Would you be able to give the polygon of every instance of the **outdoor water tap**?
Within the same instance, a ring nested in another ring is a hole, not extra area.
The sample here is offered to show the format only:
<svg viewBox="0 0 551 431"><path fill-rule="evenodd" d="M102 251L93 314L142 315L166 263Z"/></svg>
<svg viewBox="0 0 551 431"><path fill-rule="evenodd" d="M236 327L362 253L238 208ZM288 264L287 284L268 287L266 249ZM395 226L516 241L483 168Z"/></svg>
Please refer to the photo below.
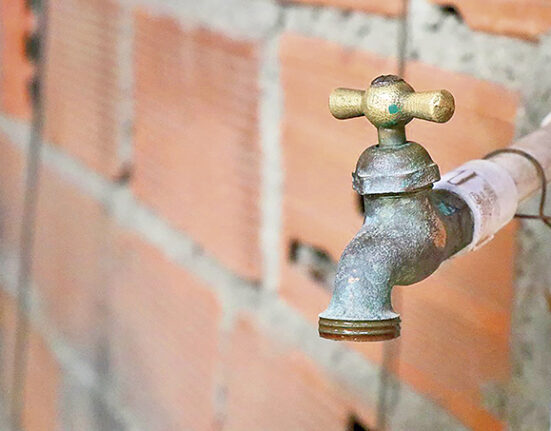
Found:
<svg viewBox="0 0 551 431"><path fill-rule="evenodd" d="M391 302L391 291L394 285L409 285L423 280L435 271L442 262L472 242L474 227L472 212L466 202L450 190L433 188L433 184L441 179L439 169L422 145L406 140L405 125L415 118L441 123L450 119L454 111L454 98L448 91L415 92L403 79L393 75L377 77L366 91L339 88L333 91L329 100L330 111L338 120L364 116L378 129L378 144L367 148L360 156L353 176L353 188L362 196L364 204L364 222L360 230L344 250L338 265L333 294L328 308L319 316L319 332L321 337L357 341L375 341L396 338L400 333L400 317L393 309Z"/></svg>

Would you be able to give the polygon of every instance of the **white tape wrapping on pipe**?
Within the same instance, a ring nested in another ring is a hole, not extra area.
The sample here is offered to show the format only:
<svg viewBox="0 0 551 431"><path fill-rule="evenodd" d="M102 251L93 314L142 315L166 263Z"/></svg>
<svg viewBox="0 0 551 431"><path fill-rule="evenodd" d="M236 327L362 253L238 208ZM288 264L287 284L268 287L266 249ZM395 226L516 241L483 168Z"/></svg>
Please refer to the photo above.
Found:
<svg viewBox="0 0 551 431"><path fill-rule="evenodd" d="M471 160L443 176L441 180L435 184L435 188L449 191L457 195L464 200L471 210L473 217L474 224L473 239L471 243L460 252L460 254L477 249L492 239L495 233L499 230L513 218L518 206L518 195L514 180L504 168L488 160Z"/></svg>

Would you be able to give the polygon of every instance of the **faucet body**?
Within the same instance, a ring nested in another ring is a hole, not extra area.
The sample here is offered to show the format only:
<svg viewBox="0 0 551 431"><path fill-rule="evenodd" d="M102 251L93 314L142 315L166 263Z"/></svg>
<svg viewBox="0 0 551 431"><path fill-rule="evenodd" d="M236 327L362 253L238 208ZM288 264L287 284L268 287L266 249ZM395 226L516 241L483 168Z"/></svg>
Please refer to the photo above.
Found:
<svg viewBox="0 0 551 431"><path fill-rule="evenodd" d="M432 185L440 179L440 171L428 153L421 145L406 140L405 125L415 117L444 123L452 116L454 109L453 96L445 90L417 93L401 78L391 75L375 78L366 91L343 89L336 89L329 99L330 110L336 118L343 119L364 115L378 130L378 144L367 148L360 157L353 175L353 187L363 198L365 219L360 230L343 252L338 265L333 296L327 310L320 314L319 333L324 338L370 341L390 339L399 336L401 320L390 304L392 286L413 284L427 277L437 269L441 262L468 244L472 238L473 224L468 206L450 191L434 190Z"/></svg>
<svg viewBox="0 0 551 431"><path fill-rule="evenodd" d="M542 186L542 177L551 177L551 124L527 136L513 146L514 151L504 154L490 154L486 160L471 160L440 178L439 168L421 145L406 140L405 125L415 118L441 123L450 119L454 111L454 97L445 90L416 93L411 86L397 76L388 75L376 78L367 90L335 89L329 98L330 111L337 119L344 119L365 116L378 130L378 144L367 148L359 158L353 177L353 187L363 198L365 218L360 230L344 250L338 265L333 294L328 308L319 316L319 334L325 338L358 341L375 341L396 338L400 333L400 317L392 307L391 292L394 285L411 285L431 275L442 262L460 251L464 253L480 247L513 218L519 202ZM534 169L534 159L541 169Z"/></svg>
<svg viewBox="0 0 551 431"><path fill-rule="evenodd" d="M320 335L325 338L359 341L373 341L389 339L399 336L400 328L400 319L391 306L391 290L394 285L408 285L421 281L433 273L442 262L469 244L472 239L473 224L470 210L463 200L446 190L435 190L430 185L410 192L369 195L364 195L365 218L362 227L343 252L338 265L334 291L329 307L320 316Z"/></svg>

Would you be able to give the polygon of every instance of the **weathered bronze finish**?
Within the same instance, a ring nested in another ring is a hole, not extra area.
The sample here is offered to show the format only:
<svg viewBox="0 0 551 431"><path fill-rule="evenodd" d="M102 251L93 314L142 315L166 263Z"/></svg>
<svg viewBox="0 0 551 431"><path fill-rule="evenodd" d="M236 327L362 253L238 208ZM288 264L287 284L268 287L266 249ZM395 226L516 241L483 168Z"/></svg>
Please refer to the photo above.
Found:
<svg viewBox="0 0 551 431"><path fill-rule="evenodd" d="M364 116L378 129L378 145L367 148L360 158L354 175L354 188L360 194L391 193L410 191L434 183L440 179L440 174L437 166L423 147L406 139L405 127L414 117L436 122L444 122L450 119L454 111L454 98L447 90L427 92L415 92L412 87L399 77L392 75L385 75L374 79L367 91L338 88L332 92L329 99L330 112L338 119L345 119Z"/></svg>
<svg viewBox="0 0 551 431"><path fill-rule="evenodd" d="M331 113L338 119L345 119L364 116L378 129L401 129L414 118L419 118L440 123L446 122L452 117L455 108L453 96L446 90L422 92L415 92L412 87L401 78L393 75L384 75L374 79L367 91L342 88L333 91L330 96L329 105ZM379 144L385 145L384 141Z"/></svg>
<svg viewBox="0 0 551 431"><path fill-rule="evenodd" d="M409 192L432 184L440 179L439 167L434 163L427 151L419 144L412 142L406 142L395 147L385 147L378 145L367 148L361 155L357 163L356 170L352 173L353 179L353 187L360 195Z"/></svg>
<svg viewBox="0 0 551 431"><path fill-rule="evenodd" d="M394 285L409 285L423 280L435 271L442 262L469 244L472 239L473 223L471 212L465 202L448 191L432 189L432 184L440 179L439 169L422 146L405 139L405 125L415 117L438 122L448 121L454 111L453 97L445 90L417 93L399 77L389 75L376 78L367 91L336 89L330 97L330 110L336 118L343 119L365 115L379 130L379 144L365 150L358 161L353 177L353 188L364 197L365 219L362 227L343 252L338 266L334 292L328 309L320 314L319 333L324 338L357 341L380 341L398 337L400 333L400 316L392 309L391 292Z"/></svg>
<svg viewBox="0 0 551 431"><path fill-rule="evenodd" d="M319 332L323 338L375 341L397 337L400 333L400 321L391 304L391 291L394 285L409 285L423 280L435 271L442 262L469 244L472 238L472 224L471 214L465 202L447 191L434 190L430 186L410 193L371 195L364 196L365 220L362 227L343 252L338 266L334 292L328 309L320 314Z"/></svg>
<svg viewBox="0 0 551 431"><path fill-rule="evenodd" d="M393 339L400 335L400 317L386 320L378 320L364 321L358 320L328 319L320 317L319 322L319 330L322 337L335 340L358 341L381 341Z"/></svg>

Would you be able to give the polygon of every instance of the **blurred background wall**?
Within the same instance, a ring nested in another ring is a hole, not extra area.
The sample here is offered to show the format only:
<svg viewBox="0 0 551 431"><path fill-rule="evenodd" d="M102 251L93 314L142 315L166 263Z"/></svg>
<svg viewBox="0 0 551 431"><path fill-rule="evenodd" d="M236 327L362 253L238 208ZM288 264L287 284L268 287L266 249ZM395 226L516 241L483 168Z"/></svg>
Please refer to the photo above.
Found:
<svg viewBox="0 0 551 431"><path fill-rule="evenodd" d="M375 76L401 71L416 90L446 88L455 95L457 112L445 126L415 121L409 128L409 138L424 144L443 171L502 146L534 128L551 108L551 8L550 0L306 0L282 3L266 0L49 0L49 37L39 52L47 65L43 93L45 124L33 257L29 341L25 366L21 431L221 430L548 430L551 399L551 232L536 222L512 223L482 250L453 260L420 285L395 289L395 301L402 316L403 337L390 343L350 344L321 340L317 334L317 315L328 304L335 261L361 223L361 207L351 187L350 173L362 149L376 141L375 129L365 121L334 122L327 109L328 94L336 86L365 88ZM23 0L0 0L0 241L2 405L8 412L12 393L19 238L31 112L29 85L34 70L29 40L35 25L30 3Z"/></svg>

